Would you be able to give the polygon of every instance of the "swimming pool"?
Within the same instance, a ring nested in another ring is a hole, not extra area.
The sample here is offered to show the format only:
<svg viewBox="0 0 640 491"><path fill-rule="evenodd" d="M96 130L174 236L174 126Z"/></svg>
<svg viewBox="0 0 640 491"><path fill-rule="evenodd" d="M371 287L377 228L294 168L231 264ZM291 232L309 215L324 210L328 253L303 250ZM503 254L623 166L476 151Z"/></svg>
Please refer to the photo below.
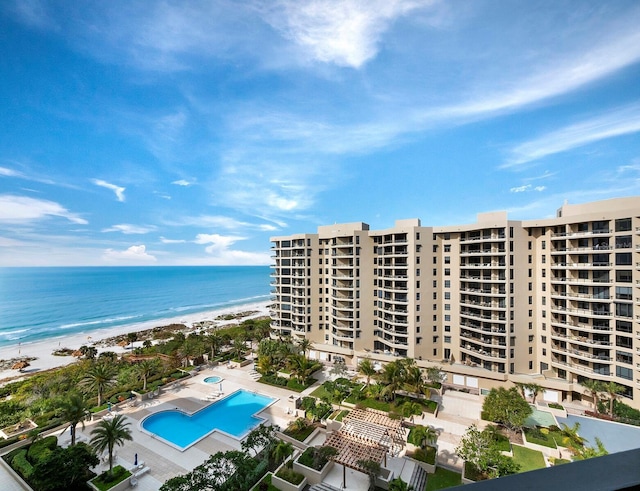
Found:
<svg viewBox="0 0 640 491"><path fill-rule="evenodd" d="M178 409L162 411L148 416L141 421L140 425L141 429L159 438L181 450L185 450L213 432L220 431L237 439L241 439L265 419L254 416L277 400L276 399L244 390L238 390L232 394L190 415Z"/></svg>
<svg viewBox="0 0 640 491"><path fill-rule="evenodd" d="M524 426L527 427L535 427L533 426L548 427L553 425L557 426L557 422L553 414L547 411L540 410L533 406L532 406L532 413L525 421Z"/></svg>
<svg viewBox="0 0 640 491"><path fill-rule="evenodd" d="M209 384L213 384L218 383L222 381L222 377L218 376L209 376L204 379L203 382Z"/></svg>

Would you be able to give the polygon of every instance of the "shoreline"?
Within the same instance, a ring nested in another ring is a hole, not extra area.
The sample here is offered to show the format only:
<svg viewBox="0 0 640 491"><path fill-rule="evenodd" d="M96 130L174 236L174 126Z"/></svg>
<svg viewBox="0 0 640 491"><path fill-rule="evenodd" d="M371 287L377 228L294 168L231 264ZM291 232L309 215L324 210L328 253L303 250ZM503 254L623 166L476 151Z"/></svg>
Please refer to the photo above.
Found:
<svg viewBox="0 0 640 491"><path fill-rule="evenodd" d="M117 326L66 335L63 334L43 340L26 343L18 343L0 347L0 364L21 359L31 359L29 366L20 372L10 367L6 368L0 368L0 384L2 384L54 368L64 366L75 362L78 358L71 355L65 356L57 356L53 354L55 350L64 349L77 350L83 345L96 347L99 353L106 351L112 351L119 354L131 351L126 347L118 346L116 338L132 332L138 333L173 324L183 324L186 331L195 331L239 323L246 319L269 316L269 307L271 300L261 301L185 315ZM216 316L235 315L247 312L248 315L230 320L216 320ZM211 323L209 327L192 327L199 323ZM133 343L133 347L142 346L142 340Z"/></svg>

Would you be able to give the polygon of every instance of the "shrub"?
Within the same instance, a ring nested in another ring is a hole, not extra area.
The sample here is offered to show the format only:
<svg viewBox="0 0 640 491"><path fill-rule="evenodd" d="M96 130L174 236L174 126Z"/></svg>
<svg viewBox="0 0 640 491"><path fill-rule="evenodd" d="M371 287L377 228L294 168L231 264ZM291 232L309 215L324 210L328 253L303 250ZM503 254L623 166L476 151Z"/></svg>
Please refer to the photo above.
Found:
<svg viewBox="0 0 640 491"><path fill-rule="evenodd" d="M549 408L564 410L564 407L562 405L555 403L550 403L548 404Z"/></svg>
<svg viewBox="0 0 640 491"><path fill-rule="evenodd" d="M21 448L21 451L16 454L12 460L11 465L13 469L20 473L25 479L29 479L33 472L33 467L31 463L27 459L27 450Z"/></svg>
<svg viewBox="0 0 640 491"><path fill-rule="evenodd" d="M282 467L277 473L276 476L282 479L295 485L299 484L303 481L304 477L303 475L286 467Z"/></svg>
<svg viewBox="0 0 640 491"><path fill-rule="evenodd" d="M52 435L37 441L30 445L27 453L27 457L29 461L35 464L47 458L52 451L57 447L57 437Z"/></svg>
<svg viewBox="0 0 640 491"><path fill-rule="evenodd" d="M419 448L415 451L412 457L413 458L422 462L425 462L432 465L435 465L436 457L436 452L437 452L436 448L428 445L425 449Z"/></svg>

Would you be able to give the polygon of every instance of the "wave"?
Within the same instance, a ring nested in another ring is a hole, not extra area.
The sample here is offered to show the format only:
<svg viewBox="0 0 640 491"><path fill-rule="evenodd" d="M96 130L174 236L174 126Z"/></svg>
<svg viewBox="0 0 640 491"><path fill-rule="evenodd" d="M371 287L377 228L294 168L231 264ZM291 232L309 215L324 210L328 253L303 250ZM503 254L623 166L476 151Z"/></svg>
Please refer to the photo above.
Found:
<svg viewBox="0 0 640 491"><path fill-rule="evenodd" d="M0 332L0 337L9 340L16 340L22 338L18 334L29 331L29 329L18 329L20 330L16 330Z"/></svg>
<svg viewBox="0 0 640 491"><path fill-rule="evenodd" d="M70 328L87 326L103 324L107 324L111 323L124 321L141 317L143 316L140 314L138 315L125 316L119 317L102 319L93 321L81 322L66 324L59 327L61 329L70 329Z"/></svg>

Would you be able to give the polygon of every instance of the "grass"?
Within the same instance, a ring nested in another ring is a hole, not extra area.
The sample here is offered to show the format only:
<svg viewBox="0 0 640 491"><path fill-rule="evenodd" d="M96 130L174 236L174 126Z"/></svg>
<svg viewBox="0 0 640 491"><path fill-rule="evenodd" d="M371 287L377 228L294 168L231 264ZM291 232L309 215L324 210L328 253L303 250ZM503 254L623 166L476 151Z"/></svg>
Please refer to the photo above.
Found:
<svg viewBox="0 0 640 491"><path fill-rule="evenodd" d="M329 394L324 387L324 385L321 385L313 391L310 395L319 399L328 398Z"/></svg>
<svg viewBox="0 0 640 491"><path fill-rule="evenodd" d="M263 483L267 486L264 491L278 491L280 490L273 485L272 486L271 480L272 476L271 474L267 474L260 482L257 486L256 489L258 490L262 490L261 486Z"/></svg>
<svg viewBox="0 0 640 491"><path fill-rule="evenodd" d="M283 433L299 441L304 441L308 437L309 437L316 427L314 425L310 425L305 428L301 430L297 431L285 430Z"/></svg>
<svg viewBox="0 0 640 491"><path fill-rule="evenodd" d="M513 445L513 458L516 463L520 465L520 472L525 472L546 467L545 461L542 452L517 445Z"/></svg>
<svg viewBox="0 0 640 491"><path fill-rule="evenodd" d="M461 485L461 474L457 473L453 471L441 468L437 468L434 474L429 474L425 491L434 491L451 487Z"/></svg>
<svg viewBox="0 0 640 491"><path fill-rule="evenodd" d="M524 432L529 443L537 444L551 448L557 448L556 442L562 443L562 434L557 431L549 431L549 430L545 433L540 430L525 428Z"/></svg>

